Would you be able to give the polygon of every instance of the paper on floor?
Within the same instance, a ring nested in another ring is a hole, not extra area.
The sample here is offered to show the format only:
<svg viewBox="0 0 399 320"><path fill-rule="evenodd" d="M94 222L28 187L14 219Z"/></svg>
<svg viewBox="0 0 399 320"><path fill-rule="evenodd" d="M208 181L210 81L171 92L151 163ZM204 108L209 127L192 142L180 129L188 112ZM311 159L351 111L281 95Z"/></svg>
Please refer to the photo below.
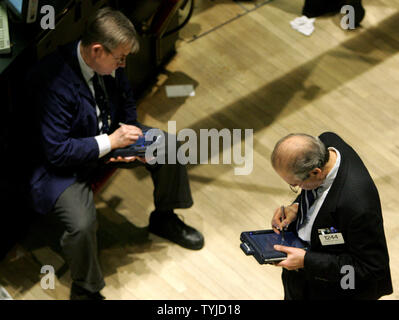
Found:
<svg viewBox="0 0 399 320"><path fill-rule="evenodd" d="M194 86L192 85L169 85L165 87L166 89L166 93L168 98L179 97L195 96Z"/></svg>
<svg viewBox="0 0 399 320"><path fill-rule="evenodd" d="M13 300L13 299L9 294L4 287L0 286L0 300Z"/></svg>
<svg viewBox="0 0 399 320"><path fill-rule="evenodd" d="M314 27L315 18L309 18L305 16L303 16L296 18L290 22L292 28L298 31L307 36L310 36L313 32L315 28Z"/></svg>

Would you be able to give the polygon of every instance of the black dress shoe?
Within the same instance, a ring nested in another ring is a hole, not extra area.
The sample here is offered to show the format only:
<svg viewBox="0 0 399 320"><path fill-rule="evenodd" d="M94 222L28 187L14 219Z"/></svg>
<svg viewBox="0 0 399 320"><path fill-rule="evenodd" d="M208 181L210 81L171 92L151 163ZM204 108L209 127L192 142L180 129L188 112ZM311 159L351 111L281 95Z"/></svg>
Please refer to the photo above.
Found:
<svg viewBox="0 0 399 320"><path fill-rule="evenodd" d="M365 15L365 10L363 6L361 0L306 0L301 14L309 18L318 17L327 14L331 14L340 13L343 6L348 5L352 6L354 8L355 16L355 27L359 26Z"/></svg>
<svg viewBox="0 0 399 320"><path fill-rule="evenodd" d="M74 284L72 284L71 292L70 296L70 300L103 300L106 298L99 292L91 292L81 287Z"/></svg>
<svg viewBox="0 0 399 320"><path fill-rule="evenodd" d="M305 0L305 2L302 11L302 15L303 15L309 18L312 18L321 16L325 14L334 14L340 12L345 0Z"/></svg>
<svg viewBox="0 0 399 320"><path fill-rule="evenodd" d="M358 27L363 19L365 15L365 10L363 6L362 5L362 1L360 0L345 0L345 5L349 5L353 7L354 8L355 16L355 27Z"/></svg>
<svg viewBox="0 0 399 320"><path fill-rule="evenodd" d="M193 250L200 250L204 245L204 238L200 232L189 226L179 219L177 215L171 211L165 212L161 212L155 211L150 214L149 232L153 233L158 236L165 238L185 248Z"/></svg>

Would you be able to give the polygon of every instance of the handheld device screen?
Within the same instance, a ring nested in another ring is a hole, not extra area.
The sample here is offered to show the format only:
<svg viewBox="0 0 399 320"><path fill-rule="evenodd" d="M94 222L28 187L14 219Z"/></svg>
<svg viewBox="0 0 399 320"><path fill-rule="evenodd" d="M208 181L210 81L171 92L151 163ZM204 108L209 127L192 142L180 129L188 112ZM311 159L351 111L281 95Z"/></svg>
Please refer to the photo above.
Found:
<svg viewBox="0 0 399 320"><path fill-rule="evenodd" d="M271 233L253 233L249 233L249 237L265 252L269 252L274 251L274 245L282 245L292 247L303 248L304 246L302 242L291 232L285 232L283 241L281 234L277 234L273 232Z"/></svg>

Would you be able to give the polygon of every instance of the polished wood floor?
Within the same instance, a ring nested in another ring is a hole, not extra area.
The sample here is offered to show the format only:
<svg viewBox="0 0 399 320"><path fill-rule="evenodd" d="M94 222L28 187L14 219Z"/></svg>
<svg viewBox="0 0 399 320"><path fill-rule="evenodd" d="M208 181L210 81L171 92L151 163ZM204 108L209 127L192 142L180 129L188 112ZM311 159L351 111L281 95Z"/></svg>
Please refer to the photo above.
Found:
<svg viewBox="0 0 399 320"><path fill-rule="evenodd" d="M158 78L158 82L138 103L140 118L144 123L167 130L169 121L176 121L177 129L191 128L197 133L202 129L253 129L253 172L248 175L235 175L235 164L214 164L188 165L194 204L191 209L177 210L187 223L199 229L205 235L206 245L201 251L188 251L147 232L149 213L153 210L151 177L143 169L119 171L98 197L100 259L103 267L106 284L103 294L110 299L283 299L283 291L280 278L281 268L260 265L251 257L246 257L240 249L239 234L245 230L269 228L274 208L292 201L293 195L287 186L273 171L269 159L274 145L279 138L291 132L304 132L315 135L328 131L336 132L357 150L366 164L380 192L395 293L382 299L399 299L399 220L397 200L399 192L399 29L399 0L363 0L367 13L361 29L345 32L340 26L340 14L316 19L314 32L309 38L292 29L289 22L300 15L303 2L290 0L260 1L197 1L195 14L188 25L181 31L177 54ZM40 285L42 265L51 264L59 271L64 262L54 248L44 244L32 250L35 259L28 255L0 263L0 282L15 299L69 299L70 272L60 273L53 290L43 290ZM167 98L164 87L171 84L192 84L195 88L195 96L180 98Z"/></svg>

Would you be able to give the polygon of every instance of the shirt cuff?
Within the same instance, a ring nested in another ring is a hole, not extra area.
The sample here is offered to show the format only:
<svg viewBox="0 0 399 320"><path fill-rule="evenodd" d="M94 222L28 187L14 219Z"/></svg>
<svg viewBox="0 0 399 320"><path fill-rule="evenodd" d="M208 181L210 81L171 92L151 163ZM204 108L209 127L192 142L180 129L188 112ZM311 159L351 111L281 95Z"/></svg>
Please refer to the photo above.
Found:
<svg viewBox="0 0 399 320"><path fill-rule="evenodd" d="M111 151L111 144L109 138L107 134L103 134L95 137L99 148L99 158L100 158L104 156Z"/></svg>

